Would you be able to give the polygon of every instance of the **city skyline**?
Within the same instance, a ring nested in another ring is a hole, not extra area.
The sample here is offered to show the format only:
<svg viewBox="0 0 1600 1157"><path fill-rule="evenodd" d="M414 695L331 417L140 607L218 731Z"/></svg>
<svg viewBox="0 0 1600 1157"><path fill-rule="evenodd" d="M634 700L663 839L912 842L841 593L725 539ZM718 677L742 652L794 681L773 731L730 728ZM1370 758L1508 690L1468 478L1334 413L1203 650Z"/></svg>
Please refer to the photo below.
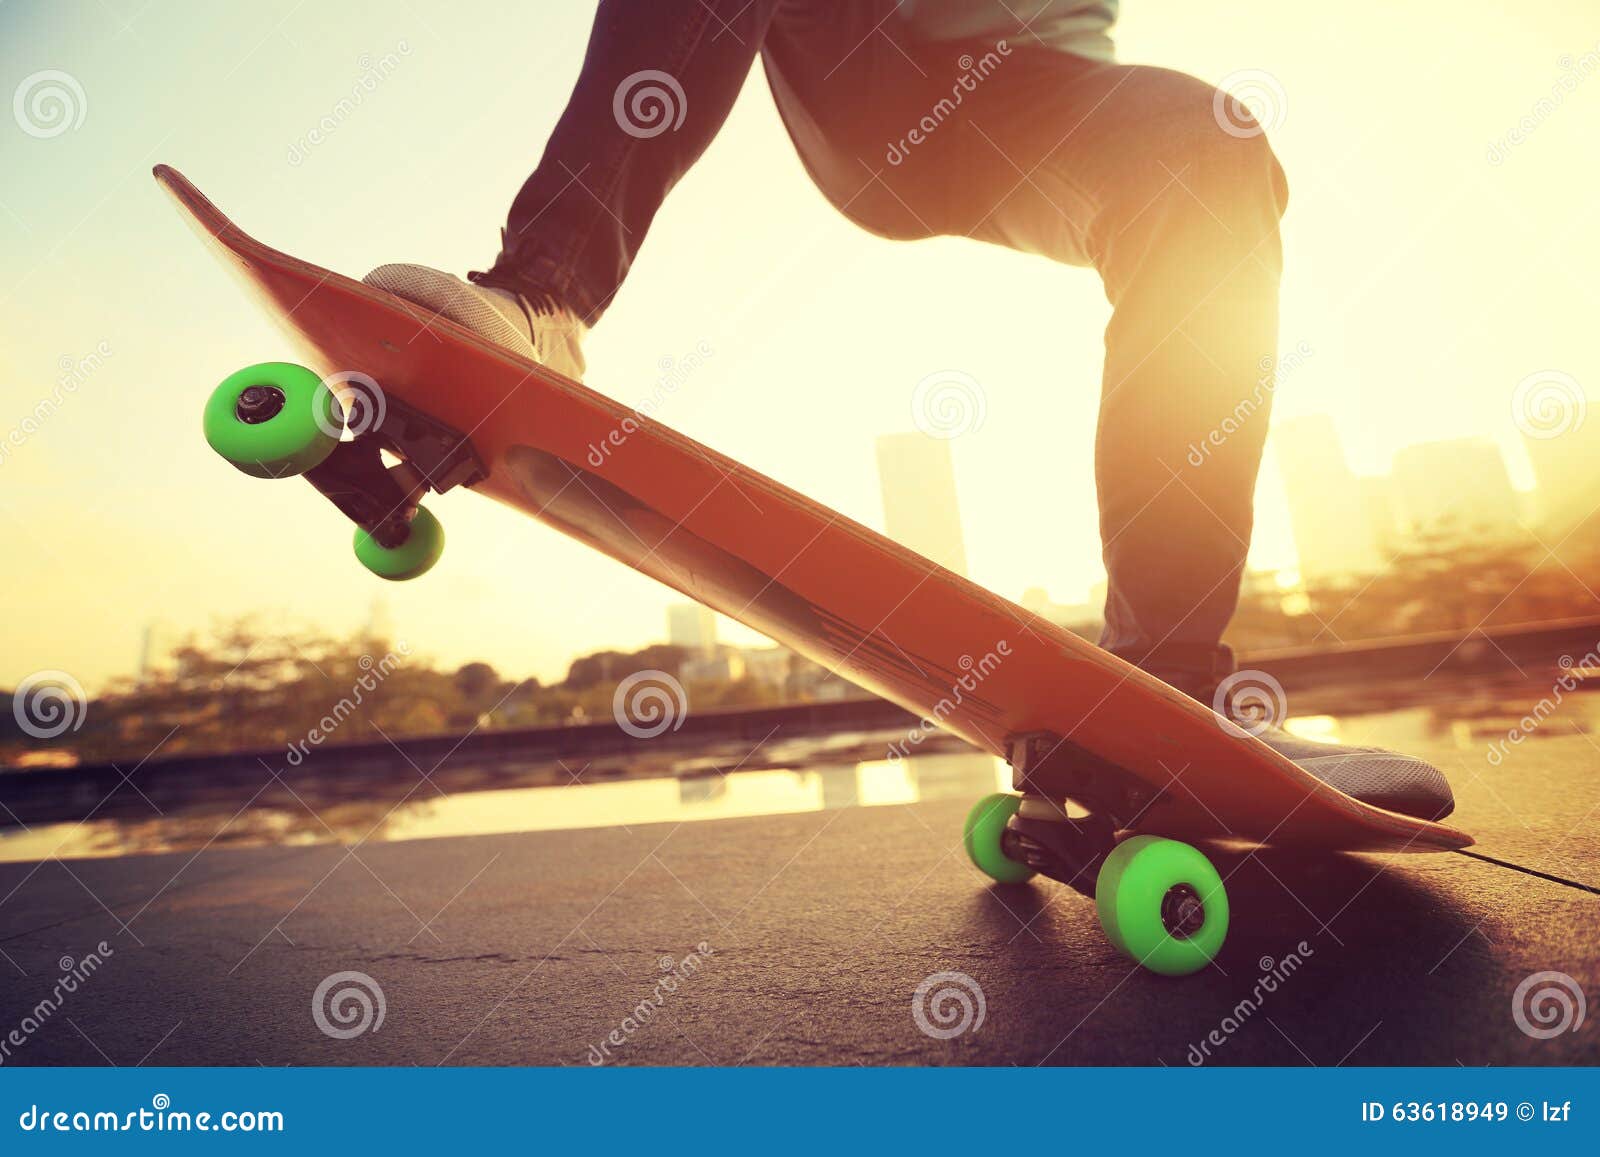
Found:
<svg viewBox="0 0 1600 1157"><path fill-rule="evenodd" d="M561 107L582 59L592 12L582 4L541 12L533 58L523 37L467 38L451 10L428 0L382 14L267 0L263 8L146 9L138 25L187 85L149 85L144 62L96 22L6 9L0 69L18 79L48 64L81 79L88 106L81 126L49 140L0 131L0 165L9 176L0 221L8 341L0 345L0 421L8 431L53 397L50 417L0 462L0 518L7 529L16 614L0 648L0 684L65 669L89 688L136 669L144 623L163 618L181 637L250 613L324 632L354 629L376 585L350 558L349 527L306 486L229 476L197 433L199 405L219 379L245 363L290 355L290 347L205 257L147 177L154 160L180 165L252 235L351 276L396 260L465 272L491 261L506 208ZM973 385L981 419L948 442L959 476L966 566L972 581L1013 599L1034 585L1073 605L1103 576L1092 457L1109 305L1094 274L949 236L906 245L868 236L816 194L756 69L723 131L661 210L626 284L584 348L593 387L863 524L883 528L874 435L914 427L917 387L937 374ZM1381 44L1359 27L1312 21L1295 7L1251 2L1229 23L1194 6L1155 0L1122 13L1118 51L1216 81L1268 61L1286 103L1270 134L1290 180L1280 348L1306 351L1272 393L1276 419L1332 413L1356 477L1384 472L1400 445L1471 435L1494 439L1519 485L1559 447L1525 444L1512 410L1521 381L1552 368L1581 387L1600 382L1582 257L1600 245L1600 225L1589 204L1588 85L1516 147L1488 153L1559 74L1558 60L1593 48L1589 6L1557 2L1520 14L1512 34L1491 12L1463 12L1452 22L1400 5ZM451 492L431 504L449 539L441 564L421 581L384 589L394 632L425 653L557 678L568 656L654 638L673 594L584 546L470 494ZM1292 569L1296 546L1275 463L1269 461L1258 496L1252 568ZM289 150L348 92L364 54L387 55L404 39L411 51L335 133L289 162ZM1391 94L1351 90L1343 61L1412 69L1424 44L1432 82L1408 94L1408 116L1428 132L1396 131ZM233 92L237 81L214 46L257 43L281 68L273 100L193 101L190 91ZM485 75L497 78L484 115L464 118L444 94L472 91ZM765 174L761 199L736 196L754 170ZM1488 230L1502 242L1485 248L1460 243Z"/></svg>

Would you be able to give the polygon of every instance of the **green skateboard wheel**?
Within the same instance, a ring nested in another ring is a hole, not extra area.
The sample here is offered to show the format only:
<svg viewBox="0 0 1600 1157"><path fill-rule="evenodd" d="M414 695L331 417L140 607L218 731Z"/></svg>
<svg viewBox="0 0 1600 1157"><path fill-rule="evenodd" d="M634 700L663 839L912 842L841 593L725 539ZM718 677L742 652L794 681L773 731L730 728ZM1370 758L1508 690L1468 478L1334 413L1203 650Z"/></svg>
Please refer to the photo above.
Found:
<svg viewBox="0 0 1600 1157"><path fill-rule="evenodd" d="M444 547L444 531L438 520L424 508L418 509L410 524L410 533L405 541L392 548L384 547L364 529L358 528L354 537L354 549L357 557L365 567L382 578L398 581L414 578L426 572L438 561Z"/></svg>
<svg viewBox="0 0 1600 1157"><path fill-rule="evenodd" d="M269 362L246 367L223 380L209 397L202 419L206 440L218 454L246 474L264 479L302 474L321 464L336 447L343 427L342 410L333 394L313 371L293 363Z"/></svg>
<svg viewBox="0 0 1600 1157"><path fill-rule="evenodd" d="M1122 840L1106 859L1098 875L1095 892L1096 906L1105 934L1118 950L1156 973L1177 976L1197 972L1215 957L1225 938L1230 916L1223 880L1205 855L1191 845L1162 837L1143 835Z"/></svg>
<svg viewBox="0 0 1600 1157"><path fill-rule="evenodd" d="M1007 793L994 793L981 798L969 812L964 823L964 846L973 864L997 882L1011 884L1026 882L1035 875L1033 869L1006 856L1002 850L1001 837L1009 820L1021 805L1021 796Z"/></svg>

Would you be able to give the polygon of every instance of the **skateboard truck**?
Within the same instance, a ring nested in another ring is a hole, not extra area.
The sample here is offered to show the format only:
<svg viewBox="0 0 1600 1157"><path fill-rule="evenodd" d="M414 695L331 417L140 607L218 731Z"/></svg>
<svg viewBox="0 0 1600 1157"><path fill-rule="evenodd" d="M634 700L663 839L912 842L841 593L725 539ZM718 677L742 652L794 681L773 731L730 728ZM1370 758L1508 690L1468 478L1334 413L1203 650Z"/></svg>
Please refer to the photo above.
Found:
<svg viewBox="0 0 1600 1157"><path fill-rule="evenodd" d="M1228 927L1229 907L1223 880L1204 853L1186 843L1148 833L1117 837L1143 819L1163 795L1142 779L1051 732L1016 733L1005 745L1016 793L996 793L982 798L969 812L964 829L964 847L975 866L997 883L1016 886L1041 873L1093 898L1101 925L1113 946L1145 968L1170 975L1184 975L1205 967L1221 948ZM1069 814L1067 800L1085 810L1085 814Z"/></svg>
<svg viewBox="0 0 1600 1157"><path fill-rule="evenodd" d="M1024 794L1056 798L1067 797L1110 820L1116 830L1127 826L1157 800L1161 793L1115 764L1051 732L1026 732L1009 738L1007 745L1007 760L1013 771L1013 788Z"/></svg>
<svg viewBox="0 0 1600 1157"><path fill-rule="evenodd" d="M1141 780L1100 757L1051 732L1038 731L1012 736L1007 744L1007 759L1013 771L1013 786L1022 796L1018 809L1001 836L1001 847L1007 856L1092 897L1099 870L1115 845L1115 831L1127 826L1157 795ZM1086 815L1070 816L1061 803L1068 798L1088 811Z"/></svg>
<svg viewBox="0 0 1600 1157"><path fill-rule="evenodd" d="M308 481L385 549L397 549L410 537L416 487L402 485L396 470L383 464L382 450L388 450L401 458L420 484L441 493L458 485L472 485L488 474L466 437L390 398L380 426L350 441L340 441L322 463L305 473Z"/></svg>
<svg viewBox="0 0 1600 1157"><path fill-rule="evenodd" d="M207 403L203 422L207 440L218 453L245 474L270 479L301 474L358 526L353 546L360 562L382 577L399 580L417 576L431 567L443 551L443 531L437 519L416 501L425 489L441 492L483 480L489 473L466 436L397 399L380 397L373 406L376 422L345 440L346 413L333 391L313 370L292 363L272 362L249 366L223 380ZM385 465L384 450L402 459L398 466Z"/></svg>

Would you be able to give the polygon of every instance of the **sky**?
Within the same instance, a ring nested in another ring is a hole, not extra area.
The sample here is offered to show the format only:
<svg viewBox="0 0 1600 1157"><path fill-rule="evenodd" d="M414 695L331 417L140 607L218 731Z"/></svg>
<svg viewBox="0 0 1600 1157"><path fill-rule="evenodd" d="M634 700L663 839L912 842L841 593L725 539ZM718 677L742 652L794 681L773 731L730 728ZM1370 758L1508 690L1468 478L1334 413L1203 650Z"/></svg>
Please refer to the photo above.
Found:
<svg viewBox="0 0 1600 1157"><path fill-rule="evenodd" d="M355 277L385 261L417 261L458 272L488 264L511 196L534 164L579 67L592 7L576 2L250 3L12 0L0 8L0 172L0 429L12 431L54 391L62 404L0 459L0 517L8 604L0 633L0 686L42 669L67 670L91 690L134 668L147 624L181 635L241 615L344 634L364 624L379 598L398 638L444 663L486 659L508 674L559 678L575 654L660 641L672 592L514 512L461 491L432 499L450 542L436 570L411 584L380 584L351 558L348 526L308 485L259 483L227 468L200 437L200 408L215 383L243 364L287 356L290 348L193 239L148 176L153 162L175 164L246 229L268 243ZM1518 485L1531 483L1511 411L1517 382L1548 369L1600 383L1597 318L1600 36L1591 0L1524 4L1405 2L1375 7L1183 0L1125 0L1118 56L1266 91L1272 140L1290 178L1281 348L1312 350L1277 389L1275 418L1330 413L1356 471L1380 474L1404 445L1472 434L1499 442ZM971 577L1011 599L1038 585L1060 602L1081 602L1101 575L1091 459L1106 305L1095 275L955 238L903 244L870 237L834 213L804 175L755 69L725 129L661 211L629 281L587 344L589 385L630 404L649 397L663 362L712 351L655 414L662 421L875 528L883 524L873 446L877 435L911 429L914 389L929 374L959 372L982 386L984 424L952 442ZM1260 484L1253 566L1292 567L1296 558L1271 450ZM67 121L40 125L18 95L45 86L67 93ZM315 144L309 134L386 57L383 78ZM1579 77L1556 108L1535 107L1565 78ZM64 366L90 365L62 394Z"/></svg>

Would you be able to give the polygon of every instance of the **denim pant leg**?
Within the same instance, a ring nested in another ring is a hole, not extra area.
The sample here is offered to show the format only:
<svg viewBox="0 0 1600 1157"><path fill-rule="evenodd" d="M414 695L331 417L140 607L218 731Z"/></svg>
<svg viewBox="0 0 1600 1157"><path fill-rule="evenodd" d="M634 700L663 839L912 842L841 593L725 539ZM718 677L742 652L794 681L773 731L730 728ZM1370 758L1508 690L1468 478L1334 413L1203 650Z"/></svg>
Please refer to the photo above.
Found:
<svg viewBox="0 0 1600 1157"><path fill-rule="evenodd" d="M499 255L490 271L472 274L473 280L538 297L552 295L593 325L619 288L664 198L716 135L732 108L781 0L603 0L597 13L578 82L536 168L512 202Z"/></svg>
<svg viewBox="0 0 1600 1157"><path fill-rule="evenodd" d="M888 235L961 234L1097 269L1111 303L1096 441L1096 468L1104 559L1109 579L1103 647L1204 698L1233 663L1221 639L1236 604L1252 528L1253 495L1270 409L1281 255L1278 225L1287 200L1287 182L1264 137L1237 106L1220 118L1213 86L1171 70L1097 62L1027 45L898 42L880 33L840 72L874 76L895 95L880 101L842 104L837 83L808 89L805 69L793 66L794 83L773 90L804 108L784 113L813 173L832 198L859 218L864 206L881 205L882 219L862 222ZM882 141L909 143L885 159ZM925 131L907 142L907 129L920 121Z"/></svg>

